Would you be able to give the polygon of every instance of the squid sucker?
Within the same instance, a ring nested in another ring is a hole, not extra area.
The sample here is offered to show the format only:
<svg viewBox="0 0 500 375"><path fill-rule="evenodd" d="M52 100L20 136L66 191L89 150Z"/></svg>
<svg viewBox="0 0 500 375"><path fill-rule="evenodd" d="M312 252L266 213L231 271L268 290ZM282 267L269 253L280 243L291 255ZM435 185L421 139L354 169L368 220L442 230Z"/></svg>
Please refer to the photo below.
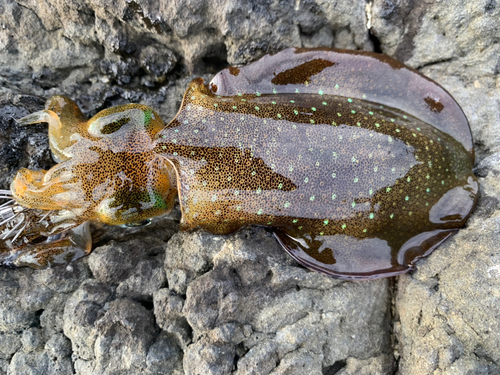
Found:
<svg viewBox="0 0 500 375"><path fill-rule="evenodd" d="M231 67L218 73L207 86L200 77L189 84L180 108L174 119L165 126L155 110L144 105L132 104L109 108L87 120L72 99L61 96L50 97L44 110L17 120L22 125L47 121L52 155L58 163L48 171L21 169L13 180L10 191L0 190L0 198L8 199L0 208L0 264L41 268L72 261L91 252L91 240L88 223L94 221L117 225L138 223L171 210L177 197L182 211L181 230L200 228L216 234L227 234L249 225L267 226L281 245L296 261L310 269L342 279L369 279L392 276L406 272L464 225L477 203L479 186L473 173L474 153L471 132L465 115L454 99L437 83L392 58L374 53L323 48L307 49L290 48L273 55L267 55L246 67Z"/></svg>

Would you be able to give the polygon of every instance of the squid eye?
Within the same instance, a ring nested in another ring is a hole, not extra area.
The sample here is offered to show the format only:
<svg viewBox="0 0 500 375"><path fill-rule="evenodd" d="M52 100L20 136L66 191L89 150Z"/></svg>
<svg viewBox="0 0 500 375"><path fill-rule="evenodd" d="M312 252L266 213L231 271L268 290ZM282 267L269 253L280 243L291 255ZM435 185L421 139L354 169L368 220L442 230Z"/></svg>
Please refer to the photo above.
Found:
<svg viewBox="0 0 500 375"><path fill-rule="evenodd" d="M150 225L152 221L151 219L147 219L137 222L128 223L121 225L120 226L120 227L129 228L133 228L144 227Z"/></svg>
<svg viewBox="0 0 500 375"><path fill-rule="evenodd" d="M111 134L119 130L123 125L127 124L130 120L130 118L126 117L124 117L105 125L101 128L101 134Z"/></svg>

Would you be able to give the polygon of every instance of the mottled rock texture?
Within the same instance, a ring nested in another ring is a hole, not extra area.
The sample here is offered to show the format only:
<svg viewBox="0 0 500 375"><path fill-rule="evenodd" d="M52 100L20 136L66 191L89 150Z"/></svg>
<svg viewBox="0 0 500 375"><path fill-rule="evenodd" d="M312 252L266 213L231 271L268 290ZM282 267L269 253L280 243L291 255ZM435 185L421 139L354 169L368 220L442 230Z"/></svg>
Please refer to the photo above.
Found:
<svg viewBox="0 0 500 375"><path fill-rule="evenodd" d="M45 98L58 93L75 98L88 116L112 105L137 102L155 107L167 123L175 114L188 81L197 75L209 79L213 73L229 64L244 64L289 46L325 46L382 51L418 69L444 86L459 101L470 121L476 144L476 160L482 195L479 206L465 229L438 249L431 257L419 262L416 271L398 278L366 282L342 282L305 270L287 257L267 230L252 228L224 237L201 232L178 233L179 210L142 229L107 228L98 224L94 229L95 251L88 257L65 267L37 271L29 269L0 269L0 374L259 374L350 374L500 374L500 54L500 4L494 0L465 1L321 0L274 1L204 0L91 0L75 2L70 0L0 0L0 186L5 189L18 167L49 168L51 163L44 125L18 128L13 120L41 108Z"/></svg>

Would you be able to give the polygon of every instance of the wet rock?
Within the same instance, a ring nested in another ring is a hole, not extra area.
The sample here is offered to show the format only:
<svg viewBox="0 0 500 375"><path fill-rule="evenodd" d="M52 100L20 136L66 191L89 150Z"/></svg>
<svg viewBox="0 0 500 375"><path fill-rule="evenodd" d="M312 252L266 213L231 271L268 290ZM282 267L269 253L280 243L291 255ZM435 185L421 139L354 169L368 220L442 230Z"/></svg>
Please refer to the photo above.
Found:
<svg viewBox="0 0 500 375"><path fill-rule="evenodd" d="M48 143L47 131L45 126L39 124L28 127L21 127L16 124L15 120L33 112L43 109L44 100L38 97L27 95L23 95L7 90L3 90L0 94L0 160L2 160L0 171L0 189L9 189L11 181L18 169L24 167L32 169L48 169L53 163L50 157Z"/></svg>
<svg viewBox="0 0 500 375"><path fill-rule="evenodd" d="M161 332L158 336L153 344L149 348L146 360L148 370L152 373L163 373L175 375L179 375L184 374L182 363L182 352L180 349L165 332Z"/></svg>
<svg viewBox="0 0 500 375"><path fill-rule="evenodd" d="M192 342L192 329L188 323L182 311L184 303L184 299L167 288L157 290L154 295L154 313L156 322L162 330L171 334L175 338L178 345L184 349Z"/></svg>
<svg viewBox="0 0 500 375"><path fill-rule="evenodd" d="M97 336L95 342L94 351L96 360L95 373L110 374L115 373L120 371L141 372L147 368L146 360L149 348L153 343L157 328L154 323L153 313L137 302L125 299L117 299L110 302L106 309L105 314L96 322Z"/></svg>
<svg viewBox="0 0 500 375"><path fill-rule="evenodd" d="M153 259L148 260L148 258L153 258L163 250L163 241L154 237L146 241L134 240L123 243L111 242L94 250L89 257L89 266L95 278L99 281L105 284L117 284L126 280L131 277L133 273L142 272L149 272L150 277L152 273L152 269L147 270L147 267L137 267L142 262L148 262L150 266L158 268L161 261ZM158 287L162 285L161 274L160 279ZM127 284L122 284L122 288L128 288ZM155 282L151 279L146 282ZM128 285L134 282L130 280Z"/></svg>
<svg viewBox="0 0 500 375"><path fill-rule="evenodd" d="M273 237L268 236L264 230L241 232L228 238L215 256L213 269L192 281L188 287L183 312L193 330L193 344L186 350L200 361L205 357L202 369L214 373L226 373L233 368L227 363L221 364L214 359L217 353L224 357L235 356L237 346L240 352L237 364L238 374L250 374L256 369L275 368L276 373L291 373L291 368L300 368L303 373L315 373L343 358L351 356L372 356L390 352L388 304L390 298L387 280L365 283L347 283L316 274L295 266L280 248ZM187 368L185 359L185 369L190 373L197 373Z"/></svg>

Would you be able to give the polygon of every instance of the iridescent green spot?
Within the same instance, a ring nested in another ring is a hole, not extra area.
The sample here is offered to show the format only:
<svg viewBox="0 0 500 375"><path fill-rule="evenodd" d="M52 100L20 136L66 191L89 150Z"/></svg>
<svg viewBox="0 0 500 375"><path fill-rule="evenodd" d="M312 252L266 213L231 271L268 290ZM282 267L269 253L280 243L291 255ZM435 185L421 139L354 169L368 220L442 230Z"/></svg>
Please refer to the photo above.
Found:
<svg viewBox="0 0 500 375"><path fill-rule="evenodd" d="M292 172L294 168L292 167L294 166L289 166L289 171Z"/></svg>
<svg viewBox="0 0 500 375"><path fill-rule="evenodd" d="M418 126L417 129L416 127L417 131L421 131L421 130Z"/></svg>
<svg viewBox="0 0 500 375"><path fill-rule="evenodd" d="M255 106L255 110L258 111L259 111L260 108L257 106Z"/></svg>
<svg viewBox="0 0 500 375"><path fill-rule="evenodd" d="M291 103L295 103L295 101L294 100L290 100Z"/></svg>
<svg viewBox="0 0 500 375"><path fill-rule="evenodd" d="M298 229L300 230L304 227L301 226L299 226Z"/></svg>
<svg viewBox="0 0 500 375"><path fill-rule="evenodd" d="M312 201L316 200L315 199L315 196L311 196L310 199Z"/></svg>
<svg viewBox="0 0 500 375"><path fill-rule="evenodd" d="M296 223L299 221L296 219L295 219L291 222Z"/></svg>
<svg viewBox="0 0 500 375"><path fill-rule="evenodd" d="M313 111L316 111L316 108L315 107L311 107L312 112Z"/></svg>
<svg viewBox="0 0 500 375"><path fill-rule="evenodd" d="M349 98L346 100L350 103L351 103L354 101L350 98Z"/></svg>
<svg viewBox="0 0 500 375"><path fill-rule="evenodd" d="M347 225L346 224L342 224L342 229L346 229Z"/></svg>
<svg viewBox="0 0 500 375"><path fill-rule="evenodd" d="M162 148L164 151L167 147L166 146L162 146Z"/></svg>
<svg viewBox="0 0 500 375"><path fill-rule="evenodd" d="M274 87L273 90L272 90L275 95L277 92L277 91Z"/></svg>
<svg viewBox="0 0 500 375"><path fill-rule="evenodd" d="M202 123L206 123L206 119L202 119Z"/></svg>
<svg viewBox="0 0 500 375"><path fill-rule="evenodd" d="M410 211L409 214L410 217L412 215L412 211Z"/></svg>
<svg viewBox="0 0 500 375"><path fill-rule="evenodd" d="M148 110L144 111L144 124L148 124L151 121L152 117L152 112L151 110Z"/></svg>
<svg viewBox="0 0 500 375"><path fill-rule="evenodd" d="M256 191L257 194L260 194L262 191L261 187L259 186Z"/></svg>
<svg viewBox="0 0 500 375"><path fill-rule="evenodd" d="M281 182L278 186L279 189L282 189L283 188L283 184Z"/></svg>
<svg viewBox="0 0 500 375"><path fill-rule="evenodd" d="M318 93L319 95L323 95L323 91L321 90L319 90Z"/></svg>
<svg viewBox="0 0 500 375"><path fill-rule="evenodd" d="M242 102L246 102L246 99L241 99Z"/></svg>
<svg viewBox="0 0 500 375"><path fill-rule="evenodd" d="M358 181L358 177L355 177L354 179L354 183L357 183Z"/></svg>
<svg viewBox="0 0 500 375"><path fill-rule="evenodd" d="M256 94L257 97L261 96L261 93L257 91Z"/></svg>
<svg viewBox="0 0 500 375"><path fill-rule="evenodd" d="M417 137L418 136L414 133L412 133L413 137Z"/></svg>
<svg viewBox="0 0 500 375"><path fill-rule="evenodd" d="M372 219L374 218L374 213L370 213L369 218Z"/></svg>
<svg viewBox="0 0 500 375"><path fill-rule="evenodd" d="M337 126L336 122L332 122L333 127L334 126Z"/></svg>
<svg viewBox="0 0 500 375"><path fill-rule="evenodd" d="M277 114L277 117L281 119L282 115L281 117L281 114Z"/></svg>
<svg viewBox="0 0 500 375"><path fill-rule="evenodd" d="M375 123L375 125L377 128L381 126L380 125L379 123Z"/></svg>
<svg viewBox="0 0 500 375"><path fill-rule="evenodd" d="M391 213L390 216L391 220L392 219L394 218L394 214Z"/></svg>
<svg viewBox="0 0 500 375"><path fill-rule="evenodd" d="M398 133L400 132L400 129L398 129L394 130Z"/></svg>
<svg viewBox="0 0 500 375"><path fill-rule="evenodd" d="M410 182L411 181L411 177L410 176L407 178L407 182Z"/></svg>
<svg viewBox="0 0 500 375"><path fill-rule="evenodd" d="M366 233L367 231L366 227L364 230L363 228L363 232Z"/></svg>
<svg viewBox="0 0 500 375"><path fill-rule="evenodd" d="M308 183L309 180L307 176L304 180L305 183Z"/></svg>
<svg viewBox="0 0 500 375"><path fill-rule="evenodd" d="M330 220L324 220L324 224L325 226L328 225L329 221Z"/></svg>
<svg viewBox="0 0 500 375"><path fill-rule="evenodd" d="M361 125L361 123L359 122L357 122L357 126L360 127Z"/></svg>
<svg viewBox="0 0 500 375"><path fill-rule="evenodd" d="M445 183L445 181L443 180L441 182L443 186Z"/></svg>
<svg viewBox="0 0 500 375"><path fill-rule="evenodd" d="M322 102L322 104L326 106L327 104L327 102Z"/></svg>
<svg viewBox="0 0 500 375"><path fill-rule="evenodd" d="M369 114L371 115L375 114L371 111L369 111Z"/></svg>
<svg viewBox="0 0 500 375"><path fill-rule="evenodd" d="M391 122L395 122L395 119L391 118L390 120Z"/></svg>
<svg viewBox="0 0 500 375"><path fill-rule="evenodd" d="M387 193L391 191L393 189L391 187L387 187L386 190Z"/></svg>
<svg viewBox="0 0 500 375"><path fill-rule="evenodd" d="M378 166L375 166L374 168L374 172L377 172L378 170Z"/></svg>
<svg viewBox="0 0 500 375"><path fill-rule="evenodd" d="M332 200L335 200L337 196L335 195L337 194L332 194Z"/></svg>
<svg viewBox="0 0 500 375"><path fill-rule="evenodd" d="M252 171L251 174L253 176L257 175L256 174L256 171Z"/></svg>
<svg viewBox="0 0 500 375"><path fill-rule="evenodd" d="M322 236L324 235L324 232L321 232L319 233L321 237Z"/></svg>
<svg viewBox="0 0 500 375"><path fill-rule="evenodd" d="M214 103L214 107L218 107L218 104L216 103Z"/></svg>
<svg viewBox="0 0 500 375"><path fill-rule="evenodd" d="M297 115L300 113L296 110L294 110L294 114Z"/></svg>
<svg viewBox="0 0 500 375"><path fill-rule="evenodd" d="M426 191L428 194L430 192L430 188L427 188Z"/></svg>
<svg viewBox="0 0 500 375"><path fill-rule="evenodd" d="M369 195L372 195L373 194L373 190L371 189L369 189Z"/></svg>
<svg viewBox="0 0 500 375"><path fill-rule="evenodd" d="M315 122L312 118L310 121L311 124L314 124Z"/></svg>
<svg viewBox="0 0 500 375"><path fill-rule="evenodd" d="M217 196L218 195L214 194L211 199L213 203L214 202L215 202L217 198Z"/></svg>
<svg viewBox="0 0 500 375"><path fill-rule="evenodd" d="M270 102L274 105L276 105L276 102L274 101Z"/></svg>
<svg viewBox="0 0 500 375"><path fill-rule="evenodd" d="M409 201L409 196L405 196L405 201Z"/></svg>
<svg viewBox="0 0 500 375"><path fill-rule="evenodd" d="M337 113L338 116L341 117L341 113Z"/></svg>
<svg viewBox="0 0 500 375"><path fill-rule="evenodd" d="M235 106L232 107L233 110L237 110L237 107Z"/></svg>
<svg viewBox="0 0 500 375"><path fill-rule="evenodd" d="M353 209L356 205L357 204L353 201L351 204L351 205Z"/></svg>
<svg viewBox="0 0 500 375"><path fill-rule="evenodd" d="M335 87L335 89L339 89L339 85L337 84L333 87Z"/></svg>
<svg viewBox="0 0 500 375"><path fill-rule="evenodd" d="M262 208L261 210L260 208L257 213L259 215L261 215L263 212Z"/></svg>

